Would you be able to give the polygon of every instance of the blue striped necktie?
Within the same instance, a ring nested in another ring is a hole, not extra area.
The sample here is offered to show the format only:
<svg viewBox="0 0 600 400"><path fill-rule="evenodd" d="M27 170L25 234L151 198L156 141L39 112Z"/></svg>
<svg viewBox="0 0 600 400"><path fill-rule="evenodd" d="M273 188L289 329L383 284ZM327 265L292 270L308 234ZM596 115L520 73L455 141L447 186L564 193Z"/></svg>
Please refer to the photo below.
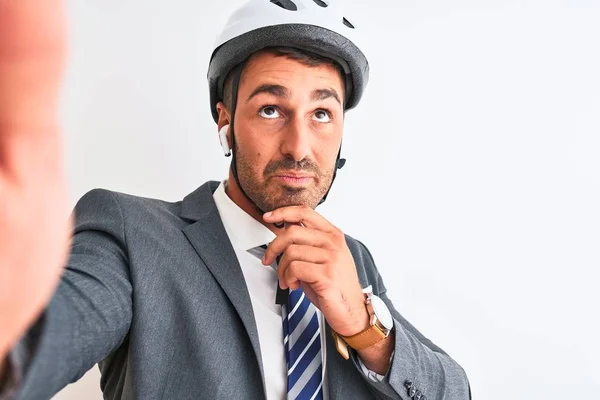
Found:
<svg viewBox="0 0 600 400"><path fill-rule="evenodd" d="M302 288L289 292L287 305L282 305L284 343L287 366L287 400L323 400L321 342L318 316L316 308L305 295ZM248 250L249 252L261 260L267 247L264 245ZM271 267L277 269L276 261Z"/></svg>

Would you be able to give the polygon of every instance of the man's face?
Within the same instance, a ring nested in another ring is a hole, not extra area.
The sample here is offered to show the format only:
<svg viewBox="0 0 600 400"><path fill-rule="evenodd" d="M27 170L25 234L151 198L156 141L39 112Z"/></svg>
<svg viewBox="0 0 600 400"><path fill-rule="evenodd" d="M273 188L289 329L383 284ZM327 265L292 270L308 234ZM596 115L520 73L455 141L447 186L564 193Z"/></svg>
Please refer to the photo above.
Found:
<svg viewBox="0 0 600 400"><path fill-rule="evenodd" d="M235 135L238 178L243 189L256 205L264 211L292 205L304 205L314 208L330 187L337 157L341 143L343 127L343 106L344 90L341 76L337 69L330 65L308 66L292 59L263 52L253 56L246 65L240 82L235 119Z"/></svg>

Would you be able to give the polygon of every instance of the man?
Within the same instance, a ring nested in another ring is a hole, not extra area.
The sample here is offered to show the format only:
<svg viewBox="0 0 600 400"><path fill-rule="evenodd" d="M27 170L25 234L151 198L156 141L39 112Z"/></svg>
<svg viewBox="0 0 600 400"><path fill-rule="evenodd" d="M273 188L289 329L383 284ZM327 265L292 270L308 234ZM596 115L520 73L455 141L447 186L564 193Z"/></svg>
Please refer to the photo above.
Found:
<svg viewBox="0 0 600 400"><path fill-rule="evenodd" d="M6 366L12 384L4 387L24 399L48 398L99 362L102 375L101 385L105 398L144 399L239 399L360 399L364 398L429 399L469 399L468 380L459 365L423 336L394 309L368 250L359 242L347 236L314 209L325 200L338 170L345 162L340 158L344 113L358 103L368 80L368 62L355 37L359 29L329 0L251 0L231 17L212 55L208 73L212 109L225 155L233 156L228 180L206 183L179 202L171 203L102 190L89 191L77 204L70 257L58 287L43 313L10 351Z"/></svg>

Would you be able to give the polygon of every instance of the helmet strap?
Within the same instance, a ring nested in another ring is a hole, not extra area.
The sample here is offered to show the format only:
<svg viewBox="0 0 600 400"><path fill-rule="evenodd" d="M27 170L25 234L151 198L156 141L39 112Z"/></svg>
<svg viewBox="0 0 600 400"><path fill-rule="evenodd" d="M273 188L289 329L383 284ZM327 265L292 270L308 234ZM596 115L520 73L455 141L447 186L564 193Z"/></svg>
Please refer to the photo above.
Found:
<svg viewBox="0 0 600 400"><path fill-rule="evenodd" d="M234 124L235 120L235 114L237 107L239 88L239 86L245 62L242 62L235 67L232 71L233 76L232 89L232 98L230 122L230 129L232 157L231 166L232 174L242 194L246 197L259 213L261 216L266 212L256 205L256 204L249 196L244 189L238 176L237 167L237 159L236 155L237 153Z"/></svg>
<svg viewBox="0 0 600 400"><path fill-rule="evenodd" d="M341 145L340 147L336 161L334 168L333 176L329 188L323 197L319 202L318 205L320 205L325 202L334 182L337 175L337 170L343 168L346 163L347 160L345 158L341 158Z"/></svg>

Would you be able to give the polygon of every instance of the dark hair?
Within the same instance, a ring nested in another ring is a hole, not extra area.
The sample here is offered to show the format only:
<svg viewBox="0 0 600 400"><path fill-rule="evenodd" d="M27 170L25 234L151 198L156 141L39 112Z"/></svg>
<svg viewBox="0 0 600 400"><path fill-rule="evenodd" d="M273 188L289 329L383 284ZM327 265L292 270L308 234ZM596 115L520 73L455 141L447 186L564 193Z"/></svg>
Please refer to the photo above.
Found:
<svg viewBox="0 0 600 400"><path fill-rule="evenodd" d="M344 83L344 73L342 68L338 63L331 59L308 51L290 47L267 47L259 52L266 52L274 55L278 57L285 57L297 61L306 66L315 67L323 65L328 65L333 67L338 71ZM233 74L230 72L225 81L223 91L224 95L223 102L228 109L231 109L232 101L232 94Z"/></svg>

